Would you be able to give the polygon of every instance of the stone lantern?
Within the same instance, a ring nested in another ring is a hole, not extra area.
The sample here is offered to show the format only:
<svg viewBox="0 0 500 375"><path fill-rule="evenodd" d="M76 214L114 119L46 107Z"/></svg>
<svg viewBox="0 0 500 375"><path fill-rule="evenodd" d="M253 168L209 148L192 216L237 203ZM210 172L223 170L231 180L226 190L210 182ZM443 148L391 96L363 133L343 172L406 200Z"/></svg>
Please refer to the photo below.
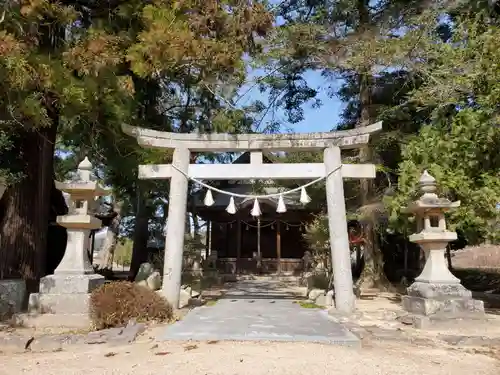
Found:
<svg viewBox="0 0 500 375"><path fill-rule="evenodd" d="M96 208L96 197L108 195L110 192L104 189L96 182L91 180L91 175L92 165L87 157L78 166L77 180L64 183L57 183L56 187L69 195L69 211L67 215L57 216L57 224L68 229L68 240L66 250L63 258L61 262L54 272L55 275L60 274L95 274L88 256L90 234L90 230L101 228L101 221L94 216Z"/></svg>
<svg viewBox="0 0 500 375"><path fill-rule="evenodd" d="M460 206L460 201L452 202L448 199L439 197L436 193L436 180L425 170L418 182L423 195L407 207L405 211L416 216L418 232L409 237L410 241L419 244L425 254L426 261L423 270L412 285L407 290L407 294L402 300L404 309L411 313L427 316L458 317L464 313L479 312L484 313L484 307L482 301L472 299L472 295L448 269L445 259L445 253L448 243L457 239L457 232L447 231L445 213Z"/></svg>
<svg viewBox="0 0 500 375"><path fill-rule="evenodd" d="M56 187L69 195L68 203L69 211L67 215L57 216L57 223L68 230L68 238L64 256L53 275L49 275L41 279L39 293L30 295L30 309L59 314L88 314L88 307L89 293L104 282L104 277L95 273L90 261L88 254L90 242L90 230L101 228L101 221L94 216L97 197L108 195L109 191L103 188L95 181L91 180L92 165L87 157L79 164L76 178L72 181L61 183L57 182Z"/></svg>

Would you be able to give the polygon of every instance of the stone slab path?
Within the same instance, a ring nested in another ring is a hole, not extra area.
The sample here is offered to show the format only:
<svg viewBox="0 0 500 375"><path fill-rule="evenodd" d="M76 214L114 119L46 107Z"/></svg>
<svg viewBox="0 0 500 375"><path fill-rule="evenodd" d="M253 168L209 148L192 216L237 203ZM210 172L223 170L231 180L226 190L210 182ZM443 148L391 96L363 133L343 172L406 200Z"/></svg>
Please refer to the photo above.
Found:
<svg viewBox="0 0 500 375"><path fill-rule="evenodd" d="M335 344L357 345L360 340L340 324L329 319L327 312L320 309L303 308L294 300L298 298L297 290L286 286L278 281L262 280L248 280L236 283L215 305L198 307L189 312L182 320L168 327L160 339L165 340L197 340L268 341L312 342Z"/></svg>

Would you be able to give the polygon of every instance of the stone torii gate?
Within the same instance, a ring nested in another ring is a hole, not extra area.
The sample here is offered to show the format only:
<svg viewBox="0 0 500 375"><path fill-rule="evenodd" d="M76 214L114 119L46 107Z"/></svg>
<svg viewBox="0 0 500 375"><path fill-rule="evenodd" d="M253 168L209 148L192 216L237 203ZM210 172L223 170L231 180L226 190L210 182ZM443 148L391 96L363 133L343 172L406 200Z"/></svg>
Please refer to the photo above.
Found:
<svg viewBox="0 0 500 375"><path fill-rule="evenodd" d="M346 131L316 133L260 134L191 134L164 132L126 125L122 127L125 133L136 138L139 145L150 148L174 149L172 164L154 165L139 165L139 179L171 179L165 250L162 292L174 307L178 307L180 291L184 242L184 228L188 189L188 178L212 180L297 179L306 179L325 178L332 262L334 274L335 300L336 309L343 312L350 312L354 310L355 298L353 291L353 286L343 184L343 178L375 178L376 173L374 164L341 164L341 150L368 147L369 135L382 130L382 122L365 127ZM262 150L269 151L311 151L324 150L324 163L266 164L262 162ZM190 164L190 152L208 152L251 152L251 161L249 165L199 164Z"/></svg>

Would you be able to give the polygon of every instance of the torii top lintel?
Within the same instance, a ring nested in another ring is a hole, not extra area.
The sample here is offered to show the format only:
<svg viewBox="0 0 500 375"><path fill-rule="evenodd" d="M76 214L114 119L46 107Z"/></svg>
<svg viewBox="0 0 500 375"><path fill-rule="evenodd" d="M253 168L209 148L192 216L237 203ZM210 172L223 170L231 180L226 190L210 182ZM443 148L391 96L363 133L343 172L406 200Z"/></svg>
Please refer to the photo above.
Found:
<svg viewBox="0 0 500 375"><path fill-rule="evenodd" d="M248 150L261 150L278 151L297 150L306 151L323 149L332 146L337 146L343 149L352 149L361 147L368 143L370 134L376 133L382 129L382 121L368 126L344 131L309 133L260 134L241 134L209 133L205 134L193 133L181 133L165 132L122 124L122 130L127 134L136 138L139 145L150 148L186 148L195 152L209 151L218 152L224 152Z"/></svg>

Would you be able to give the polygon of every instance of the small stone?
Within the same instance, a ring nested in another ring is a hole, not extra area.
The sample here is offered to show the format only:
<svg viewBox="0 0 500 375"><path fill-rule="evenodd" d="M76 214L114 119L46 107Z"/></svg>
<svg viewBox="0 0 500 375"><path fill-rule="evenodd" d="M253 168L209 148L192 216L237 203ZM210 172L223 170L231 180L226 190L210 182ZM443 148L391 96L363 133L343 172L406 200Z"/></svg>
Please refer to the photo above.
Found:
<svg viewBox="0 0 500 375"><path fill-rule="evenodd" d="M326 293L326 291L322 289L313 289L309 292L308 299L312 301L316 301L317 298L322 295L324 296Z"/></svg>
<svg viewBox="0 0 500 375"><path fill-rule="evenodd" d="M146 325L143 323L137 323L136 321L132 320L131 320L123 330L120 335L125 342L129 343L133 342L136 338L146 330Z"/></svg>
<svg viewBox="0 0 500 375"><path fill-rule="evenodd" d="M191 297L194 298L198 298L200 295L201 294L197 291L193 290L191 292Z"/></svg>
<svg viewBox="0 0 500 375"><path fill-rule="evenodd" d="M334 306L334 299L333 290L331 290L327 292L325 300L325 306L330 307L330 306Z"/></svg>
<svg viewBox="0 0 500 375"><path fill-rule="evenodd" d="M396 319L396 320L405 325L412 325L414 324L414 320L413 316L409 315L403 315L405 316L401 316L397 318Z"/></svg>
<svg viewBox="0 0 500 375"><path fill-rule="evenodd" d="M162 280L160 273L158 271L154 271L146 280L146 284L150 289L155 291L160 289L161 288Z"/></svg>
<svg viewBox="0 0 500 375"><path fill-rule="evenodd" d="M186 292L188 291L184 289L181 289L179 299L179 308L182 308L188 305L190 301L191 297L190 293Z"/></svg>
<svg viewBox="0 0 500 375"><path fill-rule="evenodd" d="M141 264L138 272L135 278L135 282L145 281L154 271L153 265L150 263L146 262Z"/></svg>
<svg viewBox="0 0 500 375"><path fill-rule="evenodd" d="M86 336L85 341L86 344L99 344L106 343L112 339L113 338L120 335L122 333L123 329L124 328L109 328L111 329L107 329L90 333Z"/></svg>
<svg viewBox="0 0 500 375"><path fill-rule="evenodd" d="M428 329L432 326L432 322L430 318L426 316L413 316L413 327L417 329Z"/></svg>

